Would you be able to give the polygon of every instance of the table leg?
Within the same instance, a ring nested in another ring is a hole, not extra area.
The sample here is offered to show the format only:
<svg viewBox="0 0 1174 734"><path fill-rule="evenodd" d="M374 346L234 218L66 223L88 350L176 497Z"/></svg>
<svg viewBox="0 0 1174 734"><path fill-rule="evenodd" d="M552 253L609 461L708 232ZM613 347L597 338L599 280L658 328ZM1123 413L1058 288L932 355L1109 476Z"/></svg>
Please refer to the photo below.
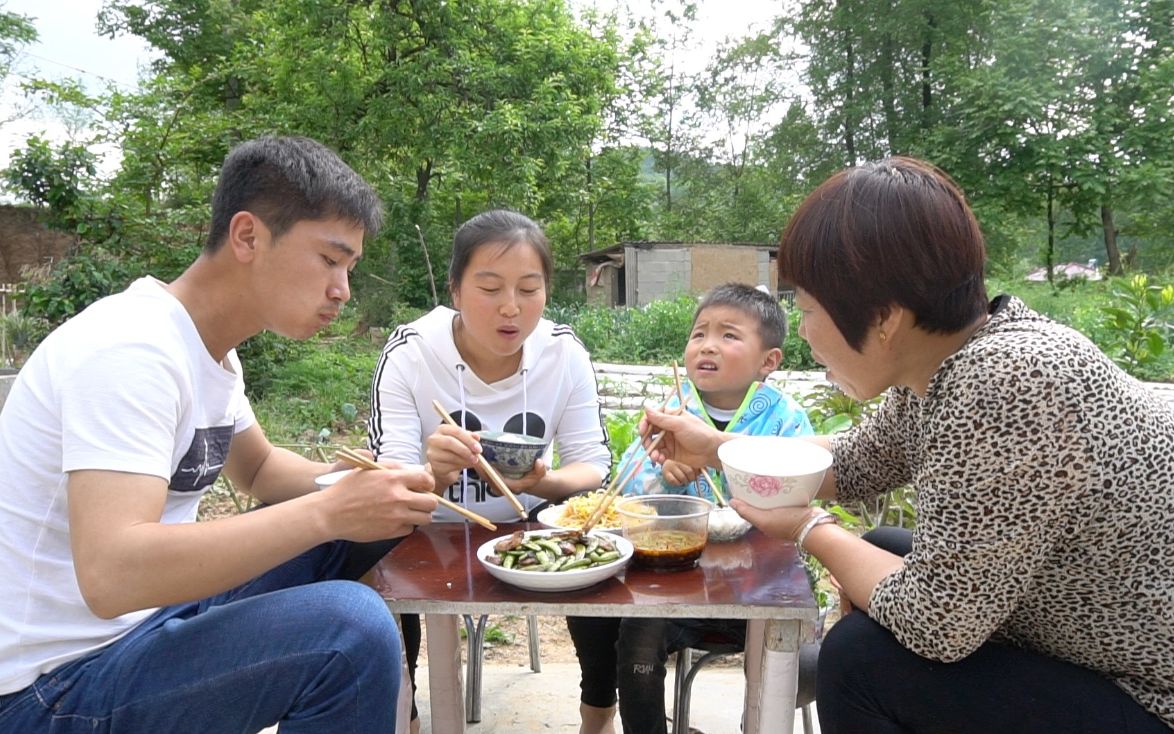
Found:
<svg viewBox="0 0 1174 734"><path fill-rule="evenodd" d="M459 640L457 615L445 614L425 614L425 621L427 638L429 689L429 697L431 712L432 734L462 734L465 730L465 705L462 689Z"/></svg>
<svg viewBox="0 0 1174 734"><path fill-rule="evenodd" d="M783 734L792 734L793 730L798 677L798 657L801 623L797 620L749 620L747 627L746 656L747 685L746 690L744 734L760 734L764 732L779 732Z"/></svg>

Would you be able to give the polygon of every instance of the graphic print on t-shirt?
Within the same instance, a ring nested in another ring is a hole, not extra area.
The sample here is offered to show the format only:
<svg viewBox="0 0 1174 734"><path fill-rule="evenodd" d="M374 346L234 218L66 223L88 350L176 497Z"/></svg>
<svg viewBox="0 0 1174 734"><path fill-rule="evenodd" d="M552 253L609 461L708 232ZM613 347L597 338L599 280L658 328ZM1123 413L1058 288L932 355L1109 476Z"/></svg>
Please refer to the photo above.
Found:
<svg viewBox="0 0 1174 734"><path fill-rule="evenodd" d="M171 478L169 489L173 491L186 492L200 491L213 483L223 467L235 427L231 425L196 429L189 449L181 459L176 471Z"/></svg>
<svg viewBox="0 0 1174 734"><path fill-rule="evenodd" d="M507 419L502 430L506 432L527 435L541 439L545 434L546 427L543 418L535 413L528 411L525 415L525 429L523 433L523 414L519 413ZM494 496L490 490L491 485L478 474L474 468L468 471L468 485L474 494L473 501L480 503ZM470 431L493 430L484 427L482 421L475 413L458 410L449 412L455 423ZM446 497L459 505L463 503L460 478L446 490Z"/></svg>

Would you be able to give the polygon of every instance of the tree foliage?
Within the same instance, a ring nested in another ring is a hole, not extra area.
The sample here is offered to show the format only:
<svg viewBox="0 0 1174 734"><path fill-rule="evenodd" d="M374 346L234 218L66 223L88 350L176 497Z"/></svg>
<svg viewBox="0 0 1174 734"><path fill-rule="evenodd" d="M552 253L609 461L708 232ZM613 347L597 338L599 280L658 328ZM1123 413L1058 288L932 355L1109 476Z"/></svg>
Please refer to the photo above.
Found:
<svg viewBox="0 0 1174 734"><path fill-rule="evenodd" d="M797 203L839 167L898 153L925 157L955 177L970 196L989 240L993 271L1012 275L1020 266L1092 254L1095 237L1111 270L1174 262L1174 0L995 0L953 4L927 0L789 0L770 25L721 42L713 53L701 53L699 7L716 0L655 0L644 17L622 10L603 15L561 0L108 0L99 19L102 32L139 36L157 52L151 71L133 93L115 90L91 96L65 83L32 83L26 88L98 120L87 137L62 146L35 138L16 154L5 178L25 199L50 209L59 225L82 233L83 243L127 263L127 271L173 275L203 242L208 200L220 162L233 143L262 134L304 134L328 143L377 187L388 208L388 227L369 247L353 287L366 323L385 323L408 306L430 306L433 286L442 294L452 232L463 220L490 206L515 207L545 223L565 284L580 281L578 255L625 240L776 241ZM0 68L36 31L18 16L0 11ZM98 142L118 146L122 163L110 180L94 180L86 153Z"/></svg>

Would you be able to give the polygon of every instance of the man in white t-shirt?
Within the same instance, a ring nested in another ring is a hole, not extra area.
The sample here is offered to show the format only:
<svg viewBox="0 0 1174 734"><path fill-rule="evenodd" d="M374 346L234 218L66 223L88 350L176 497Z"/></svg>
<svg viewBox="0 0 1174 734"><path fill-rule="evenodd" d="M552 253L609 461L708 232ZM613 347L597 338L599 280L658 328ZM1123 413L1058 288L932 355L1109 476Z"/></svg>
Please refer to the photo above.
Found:
<svg viewBox="0 0 1174 734"><path fill-rule="evenodd" d="M394 731L401 648L393 619L374 590L354 582L396 538L429 521L437 503L430 474L417 469L353 473L323 492L315 491L314 478L338 467L307 460L271 445L256 422L244 392L236 345L263 330L305 339L330 322L349 298L349 273L362 253L364 237L378 231L383 213L376 192L330 150L310 139L261 138L238 146L226 158L214 198L208 243L198 259L172 284L144 277L124 292L100 300L53 332L26 362L0 415L0 720L0 731L216 732L255 731L279 722L299 732ZM194 523L199 499L221 472L265 504L257 511L207 522Z"/></svg>

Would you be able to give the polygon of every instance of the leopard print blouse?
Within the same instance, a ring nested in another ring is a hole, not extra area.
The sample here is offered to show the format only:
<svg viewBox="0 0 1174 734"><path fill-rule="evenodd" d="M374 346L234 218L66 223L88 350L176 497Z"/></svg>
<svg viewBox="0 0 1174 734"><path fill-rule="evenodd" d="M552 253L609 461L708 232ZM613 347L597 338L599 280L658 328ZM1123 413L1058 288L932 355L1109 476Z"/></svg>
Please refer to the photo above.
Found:
<svg viewBox="0 0 1174 734"><path fill-rule="evenodd" d="M1149 711L1174 727L1174 410L1112 363L1085 337L1030 310L1020 300L1003 296L993 301L991 319L956 353L942 363L922 399L906 388L892 388L874 417L832 441L839 502L859 502L908 483L916 490L918 513L912 551L900 569L877 584L870 600L870 614L906 647L924 657L947 662L963 659L990 638L1031 649L1105 673Z"/></svg>

